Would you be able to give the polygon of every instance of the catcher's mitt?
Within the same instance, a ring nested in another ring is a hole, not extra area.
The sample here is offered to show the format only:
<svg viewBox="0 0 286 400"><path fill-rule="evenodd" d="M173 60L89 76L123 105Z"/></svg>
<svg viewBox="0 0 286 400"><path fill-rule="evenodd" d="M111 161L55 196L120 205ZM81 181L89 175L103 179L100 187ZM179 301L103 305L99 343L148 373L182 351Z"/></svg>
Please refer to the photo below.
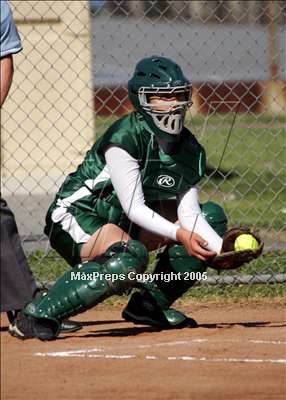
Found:
<svg viewBox="0 0 286 400"><path fill-rule="evenodd" d="M257 258L261 255L263 249L264 243L260 237L257 233L252 231L249 228L239 227L237 228L233 228L229 230L224 234L223 239L222 252L209 261L209 266L218 270L234 269L238 268L244 264L249 262ZM237 237L242 234L250 234L254 236L260 246L256 250L248 250L234 251L234 244Z"/></svg>

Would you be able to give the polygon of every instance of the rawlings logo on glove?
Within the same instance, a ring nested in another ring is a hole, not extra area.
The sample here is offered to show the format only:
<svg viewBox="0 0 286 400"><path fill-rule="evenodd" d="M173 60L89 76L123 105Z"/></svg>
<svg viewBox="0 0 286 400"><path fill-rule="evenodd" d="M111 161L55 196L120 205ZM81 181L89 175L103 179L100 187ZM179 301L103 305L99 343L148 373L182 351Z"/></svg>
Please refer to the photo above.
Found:
<svg viewBox="0 0 286 400"><path fill-rule="evenodd" d="M243 228L239 227L237 228L233 228L229 230L224 234L223 239L222 252L209 261L209 266L218 270L234 269L238 268L244 264L249 262L259 257L262 253L264 243L260 237L257 233L252 231L248 228ZM235 242L238 237L245 234L248 235L252 235L256 240L258 244L255 249L247 249L235 251Z"/></svg>

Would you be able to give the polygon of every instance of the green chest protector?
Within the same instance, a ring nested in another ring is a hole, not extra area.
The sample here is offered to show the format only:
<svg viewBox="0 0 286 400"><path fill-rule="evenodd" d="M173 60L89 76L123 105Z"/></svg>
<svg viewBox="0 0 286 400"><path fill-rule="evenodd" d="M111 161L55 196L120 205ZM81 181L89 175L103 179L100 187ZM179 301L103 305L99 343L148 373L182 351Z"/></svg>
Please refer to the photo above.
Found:
<svg viewBox="0 0 286 400"><path fill-rule="evenodd" d="M142 117L138 112L133 112L114 123L107 131L95 146L93 152L95 164L98 164L100 158L98 155L102 157L106 148L111 145L117 146L123 149L131 155L134 159L138 160L142 183L143 190L146 202L167 199L185 191L199 182L205 173L206 165L206 158L204 149L189 130L184 126L181 132L179 140L168 148L164 148L164 144L150 129ZM91 165L90 161L87 165ZM110 181L107 185L111 185Z"/></svg>
<svg viewBox="0 0 286 400"><path fill-rule="evenodd" d="M185 135L173 154L167 154L157 146L153 147L150 143L144 167L141 172L144 195L147 201L162 200L171 198L186 191L200 181L205 172L206 161L204 149L196 142L192 140L192 137Z"/></svg>
<svg viewBox="0 0 286 400"><path fill-rule="evenodd" d="M147 204L153 201L167 200L173 198L177 195L186 191L191 187L198 183L204 175L206 167L206 161L205 152L203 148L189 131L185 129L182 133L181 139L171 154L168 154L161 149L150 132L145 133L140 136L130 136L127 141L124 135L119 132L115 132L112 136L112 143L127 150L131 156L132 155L138 159L142 185L145 200ZM97 191L102 196L95 195L94 205L99 215L104 219L123 227L126 222L127 218L123 211L117 196L110 183L105 186L104 193L102 189L104 184L102 183L97 186ZM100 146L105 147L108 142L107 140ZM136 156L134 153L134 146L136 149Z"/></svg>

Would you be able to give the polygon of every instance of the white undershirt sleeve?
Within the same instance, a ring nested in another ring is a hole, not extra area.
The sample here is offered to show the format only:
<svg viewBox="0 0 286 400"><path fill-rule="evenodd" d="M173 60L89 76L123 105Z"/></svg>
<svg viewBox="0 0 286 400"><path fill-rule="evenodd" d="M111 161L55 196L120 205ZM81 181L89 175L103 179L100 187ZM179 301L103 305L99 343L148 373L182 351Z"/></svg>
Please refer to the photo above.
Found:
<svg viewBox="0 0 286 400"><path fill-rule="evenodd" d="M222 246L222 239L216 232L208 223L201 213L201 209L199 203L198 195L198 191L196 187L194 187L189 190L179 197L178 216L180 225L186 230L193 231L201 236L205 240L208 242L207 249L215 252L220 253Z"/></svg>
<svg viewBox="0 0 286 400"><path fill-rule="evenodd" d="M138 161L131 156L128 152L121 148L114 146L110 146L105 152L105 157L110 177L112 183L121 205L125 213L131 221L141 227L154 233L173 240L176 240L176 233L179 227L179 226L169 221L161 216L145 205L144 193L143 192L141 178Z"/></svg>

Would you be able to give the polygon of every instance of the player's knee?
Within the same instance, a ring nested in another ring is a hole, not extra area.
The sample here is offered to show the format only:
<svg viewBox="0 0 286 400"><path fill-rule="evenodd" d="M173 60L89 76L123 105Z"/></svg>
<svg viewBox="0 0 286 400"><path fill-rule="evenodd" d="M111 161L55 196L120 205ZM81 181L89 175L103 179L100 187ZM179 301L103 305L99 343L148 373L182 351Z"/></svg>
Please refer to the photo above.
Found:
<svg viewBox="0 0 286 400"><path fill-rule="evenodd" d="M103 277L102 285L106 285L106 293L110 291L111 294L120 294L136 284L135 275L142 273L146 269L148 261L148 253L145 247L138 241L130 240L127 242L119 242L112 244L103 255L95 258L86 268L94 269L100 272ZM97 288L98 284L97 282L89 282L88 285L91 289Z"/></svg>
<svg viewBox="0 0 286 400"><path fill-rule="evenodd" d="M223 208L218 204L214 202L210 201L207 202L202 204L201 205L202 214L212 228L219 234L217 235L223 236L227 229L227 224L228 220Z"/></svg>

